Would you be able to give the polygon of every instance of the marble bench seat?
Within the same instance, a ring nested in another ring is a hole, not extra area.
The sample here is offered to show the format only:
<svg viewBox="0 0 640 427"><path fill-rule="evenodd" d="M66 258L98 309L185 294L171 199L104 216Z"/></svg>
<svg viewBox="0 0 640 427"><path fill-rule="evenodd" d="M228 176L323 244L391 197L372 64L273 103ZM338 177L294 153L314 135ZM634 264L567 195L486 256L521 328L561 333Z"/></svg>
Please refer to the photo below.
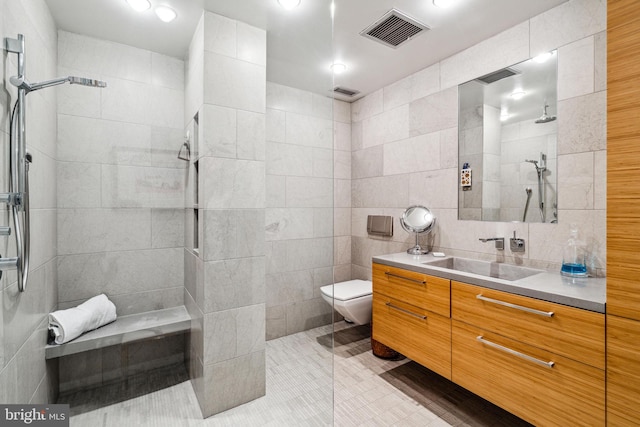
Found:
<svg viewBox="0 0 640 427"><path fill-rule="evenodd" d="M88 332L69 342L59 345L46 345L45 350L45 358L50 359L115 345L188 331L191 326L191 319L184 305L171 308L140 313L118 317L116 321L92 331Z"/></svg>

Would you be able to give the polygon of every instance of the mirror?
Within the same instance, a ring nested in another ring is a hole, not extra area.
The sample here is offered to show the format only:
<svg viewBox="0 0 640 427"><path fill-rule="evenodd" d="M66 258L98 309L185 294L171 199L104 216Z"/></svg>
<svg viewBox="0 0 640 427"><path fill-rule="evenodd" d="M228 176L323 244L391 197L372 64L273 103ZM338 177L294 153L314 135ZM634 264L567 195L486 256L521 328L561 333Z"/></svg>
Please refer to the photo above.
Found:
<svg viewBox="0 0 640 427"><path fill-rule="evenodd" d="M464 220L538 222L557 222L557 162L556 158L557 128L557 52L553 51L470 81L459 86L459 167L460 172L458 218Z"/></svg>
<svg viewBox="0 0 640 427"><path fill-rule="evenodd" d="M406 209L400 219L400 224L404 230L410 233L415 233L415 246L407 250L407 253L417 255L429 253L428 249L423 249L419 244L418 239L418 235L422 233L426 233L430 232L435 224L435 218L431 211L424 206L414 205Z"/></svg>

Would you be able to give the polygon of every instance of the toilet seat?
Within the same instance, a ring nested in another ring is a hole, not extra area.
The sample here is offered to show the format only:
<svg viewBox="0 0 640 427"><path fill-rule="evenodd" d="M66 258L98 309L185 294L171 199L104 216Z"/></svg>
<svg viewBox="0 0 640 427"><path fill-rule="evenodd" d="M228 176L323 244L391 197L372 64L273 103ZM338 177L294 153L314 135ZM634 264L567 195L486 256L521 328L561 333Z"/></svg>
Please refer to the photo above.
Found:
<svg viewBox="0 0 640 427"><path fill-rule="evenodd" d="M358 279L337 283L334 285L328 285L321 287L321 292L328 297L341 301L347 301L372 294L372 285L371 281L359 280Z"/></svg>

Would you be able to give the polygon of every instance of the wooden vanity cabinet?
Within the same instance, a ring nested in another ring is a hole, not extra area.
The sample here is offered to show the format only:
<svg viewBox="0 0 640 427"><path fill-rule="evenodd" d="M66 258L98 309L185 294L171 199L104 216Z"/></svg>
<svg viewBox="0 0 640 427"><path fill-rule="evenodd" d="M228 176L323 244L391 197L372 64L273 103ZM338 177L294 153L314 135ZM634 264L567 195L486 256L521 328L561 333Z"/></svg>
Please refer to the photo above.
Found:
<svg viewBox="0 0 640 427"><path fill-rule="evenodd" d="M451 331L450 308L450 284L449 280L384 265L373 263L373 299L372 328L373 338L426 367L449 379L451 378Z"/></svg>
<svg viewBox="0 0 640 427"><path fill-rule="evenodd" d="M452 381L522 418L536 425L605 425L604 315L535 299L452 281Z"/></svg>

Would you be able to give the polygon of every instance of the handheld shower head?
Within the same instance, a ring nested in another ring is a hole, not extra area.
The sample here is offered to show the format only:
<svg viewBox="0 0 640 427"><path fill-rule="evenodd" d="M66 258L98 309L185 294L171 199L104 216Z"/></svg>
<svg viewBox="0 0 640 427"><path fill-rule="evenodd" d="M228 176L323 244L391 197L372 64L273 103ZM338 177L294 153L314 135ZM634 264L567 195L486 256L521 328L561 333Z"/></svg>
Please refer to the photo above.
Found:
<svg viewBox="0 0 640 427"><path fill-rule="evenodd" d="M92 79L73 76L68 76L68 80L70 84L78 84L86 86L97 87L103 88L107 86L107 83L103 81Z"/></svg>
<svg viewBox="0 0 640 427"><path fill-rule="evenodd" d="M21 89L24 89L26 93L53 86L59 85L68 82L71 84L78 84L86 86L97 87L103 88L107 86L107 83L103 81L79 77L73 76L69 76L36 83L31 83L23 76L14 76L10 78L10 82L15 86Z"/></svg>

